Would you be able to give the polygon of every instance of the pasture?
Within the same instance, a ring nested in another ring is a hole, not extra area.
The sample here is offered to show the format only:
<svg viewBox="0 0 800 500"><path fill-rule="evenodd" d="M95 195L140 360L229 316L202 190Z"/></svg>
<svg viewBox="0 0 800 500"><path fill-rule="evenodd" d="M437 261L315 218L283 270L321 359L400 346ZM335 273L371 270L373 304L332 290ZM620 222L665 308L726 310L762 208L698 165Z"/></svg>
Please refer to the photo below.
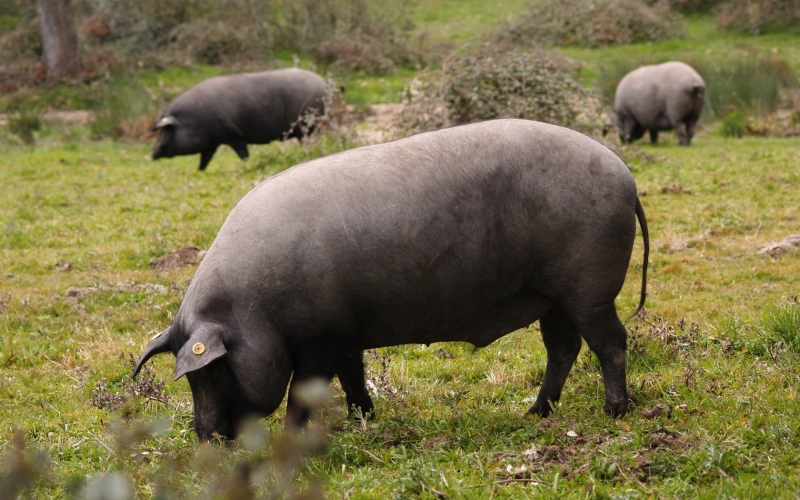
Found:
<svg viewBox="0 0 800 500"><path fill-rule="evenodd" d="M628 379L632 411L617 420L603 414L603 382L598 362L584 345L554 414L546 419L526 415L544 375L546 357L536 323L479 350L467 344L404 345L367 352L366 361L377 417L366 422L343 419L344 395L334 382L333 403L301 438L282 437L285 404L272 416L252 424L241 440L231 446L198 445L192 430L192 398L186 378L172 383L174 358L161 355L134 385L128 379L133 362L150 336L168 325L196 268L195 262L162 270L155 266L161 257L189 245L207 249L230 210L258 182L303 160L356 145L353 139L304 145L292 142L251 147L251 159L241 162L229 148L221 148L206 172L198 173L196 155L154 162L147 157L153 143L92 140L90 126L46 124L33 146L23 144L4 126L0 132L0 449L0 498L15 481L31 481L24 498L88 497L101 488L118 498L252 498L249 487L265 498L715 498L800 497L800 408L797 401L800 384L800 250L790 244L763 254L758 249L800 233L800 140L796 137L726 137L720 133L719 117L705 119L690 148L678 147L674 133L662 133L657 146L642 141L618 150L634 174L649 224L651 247L646 314L628 321ZM580 73L587 88L618 61L654 59L767 50L783 54L795 74L800 66L798 36L783 34L757 36L716 33L707 15L687 20L687 39L600 49L569 48L562 52L584 64ZM448 23L457 2L442 0L426 12L418 5L414 19L451 42L464 42L472 31L493 29L480 22L484 3L469 1L461 23ZM347 100L361 107L400 98L380 88L402 88L414 68L387 77L354 76L347 84ZM638 234L626 284L617 300L619 316L626 319L635 309L641 278L642 240ZM163 72L176 85L191 86L192 76L220 73L216 67ZM512 12L523 8L521 1L489 2ZM40 476L38 449L50 457ZM144 84L159 76L143 72Z"/></svg>

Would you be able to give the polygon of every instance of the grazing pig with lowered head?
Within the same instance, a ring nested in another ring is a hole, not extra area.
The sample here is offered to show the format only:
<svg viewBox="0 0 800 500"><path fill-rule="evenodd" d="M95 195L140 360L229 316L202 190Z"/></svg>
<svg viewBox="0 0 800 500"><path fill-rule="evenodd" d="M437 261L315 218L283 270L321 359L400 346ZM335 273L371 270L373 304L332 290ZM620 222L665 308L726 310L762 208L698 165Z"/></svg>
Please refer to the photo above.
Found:
<svg viewBox="0 0 800 500"><path fill-rule="evenodd" d="M326 84L323 78L313 72L296 68L291 68L253 73L246 73L214 77L204 80L181 95L170 105L152 129L161 131L151 155L154 160L164 157L170 158L179 155L201 154L199 169L204 171L220 144L228 144L243 160L249 156L247 144L263 144L292 137L302 138L304 132L301 125L302 116L308 112L322 113L324 109L323 99L326 94Z"/></svg>
<svg viewBox="0 0 800 500"><path fill-rule="evenodd" d="M194 397L195 431L202 441L216 433L231 438L245 414L270 415L282 402L291 377L286 425L303 425L310 413L293 395L296 384L316 377L340 379L349 408L368 413L374 408L365 386L362 350L408 343L463 341L480 347L539 320L548 358L545 379L530 413L547 415L557 401L584 339L600 360L605 383L605 411L613 416L626 413L626 331L616 313L614 301L624 282L639 218L645 244L640 309L645 299L648 241L645 217L631 172L617 156L594 140L565 128L531 121L510 119L484 122L426 133L389 143L360 148L300 164L259 184L237 204L226 220L194 276L171 326L149 342L133 374L155 353L172 352L176 357L176 379L186 374Z"/></svg>
<svg viewBox="0 0 800 500"><path fill-rule="evenodd" d="M667 62L662 64L643 66L627 74L618 84L615 95L614 109L603 135L607 133L609 125L616 125L623 143L629 143L642 137L645 131L649 131L651 142L656 144L659 131L675 129L680 145L690 145L700 115L705 101L706 89L704 81L694 69L682 62Z"/></svg>

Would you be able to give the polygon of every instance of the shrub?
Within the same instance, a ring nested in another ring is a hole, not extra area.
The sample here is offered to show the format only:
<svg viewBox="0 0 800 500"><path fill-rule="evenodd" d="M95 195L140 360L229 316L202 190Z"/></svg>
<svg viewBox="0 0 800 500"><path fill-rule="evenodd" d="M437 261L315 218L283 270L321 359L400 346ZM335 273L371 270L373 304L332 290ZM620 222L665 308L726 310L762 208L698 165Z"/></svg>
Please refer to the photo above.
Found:
<svg viewBox="0 0 800 500"><path fill-rule="evenodd" d="M0 39L0 95L12 92L19 88L35 84L44 80L45 74L40 61L43 50L38 23L35 19L20 22L18 26Z"/></svg>
<svg viewBox="0 0 800 500"><path fill-rule="evenodd" d="M708 12L719 4L724 0L665 0L671 8L683 12ZM648 0L648 4L652 5L664 0Z"/></svg>
<svg viewBox="0 0 800 500"><path fill-rule="evenodd" d="M740 110L736 109L733 109L722 118L720 125L720 134L727 137L741 137L746 133L748 124L748 116Z"/></svg>
<svg viewBox="0 0 800 500"><path fill-rule="evenodd" d="M8 122L9 130L20 138L26 145L32 145L36 142L33 133L41 129L42 122L39 116L36 112L25 110L9 117Z"/></svg>
<svg viewBox="0 0 800 500"><path fill-rule="evenodd" d="M181 24L191 21L192 17L208 10L209 0L192 0L177 2L166 2L158 0L84 0L75 6L78 16L87 18L82 24L82 31L101 42L113 42L127 53L138 54L165 44L171 31Z"/></svg>
<svg viewBox="0 0 800 500"><path fill-rule="evenodd" d="M384 74L392 71L396 65L418 62L421 58L421 52L411 34L413 27L409 12L409 0L388 3L371 0L276 0L272 5L271 11L266 20L269 34L276 47L313 54L320 62L331 64L350 70L362 70L374 74Z"/></svg>
<svg viewBox="0 0 800 500"><path fill-rule="evenodd" d="M109 137L116 140L143 141L152 137L151 127L158 117L160 110L160 102L147 91L139 80L132 78L118 77L107 81L94 82L96 88L94 95L96 100L92 103L92 107L95 111L94 118L90 124L91 134L94 139Z"/></svg>
<svg viewBox="0 0 800 500"><path fill-rule="evenodd" d="M449 126L497 118L526 118L576 128L590 129L598 128L601 123L599 98L579 85L571 76L577 68L570 61L553 53L541 50L526 52L518 49L508 50L487 45L478 50L447 58L439 71L423 71L406 91L407 105L400 116L401 128L414 132L432 130Z"/></svg>
<svg viewBox="0 0 800 500"><path fill-rule="evenodd" d="M797 32L800 28L800 3L795 0L731 0L722 4L717 16L717 23L721 29L728 29L751 32L753 35L775 30L790 29Z"/></svg>
<svg viewBox="0 0 800 500"><path fill-rule="evenodd" d="M148 422L131 420L132 415L122 414L123 420L114 419L102 436L113 438L107 446L101 438L86 430L109 454L100 471L86 477L72 477L65 495L62 484L57 484L53 474L49 474L55 462L44 449L35 449L26 443L25 433L19 429L0 457L0 499L53 497L56 492L70 498L101 499L131 499L146 496L154 498L200 498L318 500L325 498L320 482L305 465L306 458L326 452L330 426L342 418L338 408L332 405L332 396L327 382L312 380L299 387L298 393L312 408L312 420L304 431L272 435L255 419L244 422L238 439L224 446L202 445L195 447L193 457L174 454L175 441L188 445L182 433L171 431L169 421L161 419ZM140 406L152 398L145 394L131 392L129 403ZM108 411L108 405L101 405L100 411ZM161 397L156 402L165 404Z"/></svg>
<svg viewBox="0 0 800 500"><path fill-rule="evenodd" d="M215 22L204 20L178 25L170 34L170 48L180 55L182 59L190 58L200 63L212 65L229 64L234 61L256 57L259 52L258 37L247 27L238 27L223 21Z"/></svg>
<svg viewBox="0 0 800 500"><path fill-rule="evenodd" d="M684 29L680 15L670 10L668 3L662 1L650 6L639 0L544 0L543 2L534 4L531 11L525 14L502 33L497 34L498 38L524 44L537 43L552 45L569 45L596 46L656 41L684 36Z"/></svg>

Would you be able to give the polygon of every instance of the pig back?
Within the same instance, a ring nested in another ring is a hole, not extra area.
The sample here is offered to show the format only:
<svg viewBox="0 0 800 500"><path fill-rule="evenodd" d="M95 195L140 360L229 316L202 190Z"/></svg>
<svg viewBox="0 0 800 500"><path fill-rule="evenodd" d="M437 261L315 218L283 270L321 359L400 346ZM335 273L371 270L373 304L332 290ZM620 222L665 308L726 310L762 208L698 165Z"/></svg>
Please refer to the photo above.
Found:
<svg viewBox="0 0 800 500"><path fill-rule="evenodd" d="M198 270L186 298L212 283L222 284L242 316L267 321L284 331L331 332L362 348L403 343L447 340L490 341L509 331L484 334L486 324L498 324L498 311L524 293L532 311L515 320L515 329L533 322L552 302L572 293L579 281L592 280L603 299L613 300L623 282L635 231L636 187L626 165L611 152L590 138L564 128L522 120L499 120L423 134L391 143L352 150L298 165L265 181L244 197L230 214Z"/></svg>

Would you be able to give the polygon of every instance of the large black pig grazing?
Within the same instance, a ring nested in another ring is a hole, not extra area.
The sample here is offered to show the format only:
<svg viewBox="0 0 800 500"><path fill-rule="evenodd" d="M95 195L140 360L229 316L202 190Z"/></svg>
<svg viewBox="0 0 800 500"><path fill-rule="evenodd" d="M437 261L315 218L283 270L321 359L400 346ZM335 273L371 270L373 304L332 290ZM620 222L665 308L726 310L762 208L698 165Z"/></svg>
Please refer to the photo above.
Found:
<svg viewBox="0 0 800 500"><path fill-rule="evenodd" d="M199 169L204 171L220 144L228 144L243 159L249 156L247 144L262 144L291 137L302 138L303 131L299 119L307 112L323 113L324 109L323 99L326 93L326 84L323 78L313 72L296 68L290 68L254 73L245 73L214 77L204 80L181 95L171 104L152 128L160 133L151 155L154 160L164 157L170 158L178 155L201 154Z"/></svg>
<svg viewBox="0 0 800 500"><path fill-rule="evenodd" d="M359 148L300 164L261 183L241 200L228 217L195 274L171 326L149 343L134 370L134 376L152 355L165 352L176 354L176 379L186 374L194 397L195 431L202 441L215 434L232 437L246 414L270 415L281 403L291 378L286 424L303 425L309 413L293 396L294 385L314 377L339 378L349 406L368 413L374 407L365 387L362 350L399 344L465 341L480 347L539 319L548 357L544 381L530 413L548 415L551 401L557 401L584 339L599 358L605 382L605 411L613 416L626 413L628 402L626 387L626 331L616 313L614 301L624 282L639 218L645 241L640 309L644 301L649 242L645 218L633 177L622 160L594 140L566 128L530 121L510 119L484 122L432 132L380 145Z"/></svg>

